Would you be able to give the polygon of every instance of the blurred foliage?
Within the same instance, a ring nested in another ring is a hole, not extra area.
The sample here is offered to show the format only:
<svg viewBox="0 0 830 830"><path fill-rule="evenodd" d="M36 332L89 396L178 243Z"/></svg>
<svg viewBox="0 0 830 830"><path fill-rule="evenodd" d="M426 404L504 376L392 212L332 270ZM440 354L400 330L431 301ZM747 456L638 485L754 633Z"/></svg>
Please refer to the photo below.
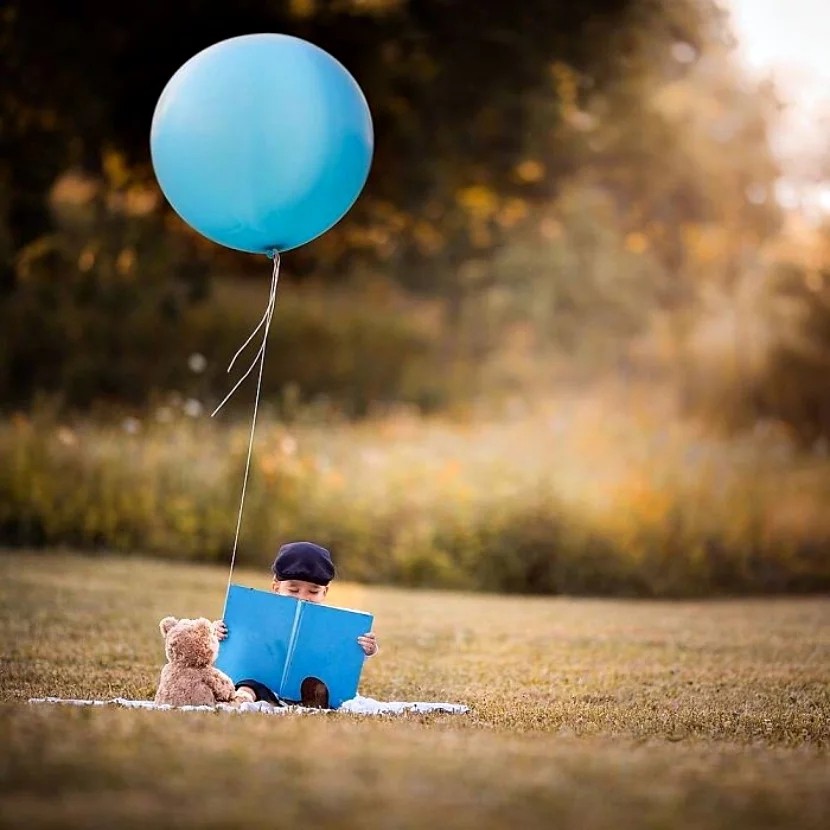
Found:
<svg viewBox="0 0 830 830"><path fill-rule="evenodd" d="M769 359L755 393L761 415L790 425L802 443L826 454L830 452L830 387L827 382L830 372L830 226L818 234L816 255L811 262L805 260L803 247L800 259L782 262L772 273L773 290L779 299L778 310L782 307L794 321L795 325L787 326L788 320L783 321L775 328L782 333L770 350Z"/></svg>
<svg viewBox="0 0 830 830"><path fill-rule="evenodd" d="M100 400L135 404L144 400L154 384L167 385L176 374L169 360L154 366L158 354L175 354L185 316L193 304L205 299L207 292L207 268L182 242L164 237L159 217L132 217L99 205L87 206L85 213L26 246L17 257L17 288L0 306L0 326L4 332L5 347L0 353L0 383L6 392L7 404L44 392L64 395L68 404L88 406Z"/></svg>
<svg viewBox="0 0 830 830"><path fill-rule="evenodd" d="M665 596L828 590L830 525L826 509L830 472L826 459L799 459L783 436L759 436L739 442L712 441L674 417L651 392L605 391L603 400L576 399L498 421L454 423L399 414L358 424L262 422L259 432L242 526L239 562L266 567L279 540L310 537L334 550L342 577L372 582L517 592ZM0 426L0 544L30 546L65 544L80 549L151 553L172 558L225 562L231 548L248 437L247 427L229 427L187 415L187 408L166 403L145 421L132 418L108 426L59 420L46 409Z"/></svg>
<svg viewBox="0 0 830 830"><path fill-rule="evenodd" d="M131 404L193 384L185 365L191 353L209 357L205 396L222 394L216 369L247 333L241 319L229 319L213 292L215 274L265 274L265 260L227 252L195 236L163 206L150 169L146 135L157 96L172 72L199 49L222 38L254 30L278 30L307 37L334 53L356 76L371 103L378 138L373 173L363 197L339 226L285 259L298 303L277 320L265 383L265 397L277 398L290 386L304 400L325 397L350 414L366 413L374 400L414 402L430 409L471 393L489 361L500 362L499 381L515 387L523 370L504 359L518 341L533 360L560 354L572 363L606 371L627 363L632 340L651 331L656 313L664 313L676 352L687 331L683 315L696 309L701 286L734 284L753 246L776 230L779 215L771 195L775 175L765 135L777 105L771 92L746 83L732 63L727 18L712 1L534 0L516 8L502 2L417 0L267 3L253 0L219 8L197 2L171 7L152 4L119 8L93 0L71 7L47 0L13 2L0 15L0 38L9 69L0 82L4 110L0 127L0 249L5 255L0 291L0 318L7 333L0 358L2 400L25 405L43 391L59 393L67 404L86 406L100 399ZM351 315L341 307L301 309L295 283L310 280L327 292L341 286L366 309ZM413 291L439 311L429 329L410 320ZM398 294L386 305L358 289L366 277ZM244 310L251 326L259 314L252 302Z"/></svg>
<svg viewBox="0 0 830 830"><path fill-rule="evenodd" d="M663 29L661 38L694 36L699 17L696 3L685 0L666 10L651 0L592 0L577 5L566 0L533 0L518 7L482 0L302 3L249 0L219 7L203 2L113 7L112 3L90 0L69 7L56 0L13 0L4 7L0 36L8 69L2 81L4 172L11 184L10 224L15 251L49 227L44 197L59 174L75 165L97 175L108 152L122 153L126 170L150 180L147 138L153 107L166 81L185 60L214 41L252 31L280 31L309 38L336 56L352 71L371 102L378 140L371 181L365 196L342 227L296 256L297 270L340 267L363 251L387 260L430 257L452 239L455 257L488 230L466 210L464 194L472 187L542 197L549 179L525 145L526 125L536 108L535 90L543 91L549 67L557 60L591 74L599 87L621 69L625 60L643 46L638 30L653 23ZM620 30L632 33L629 41L619 37ZM415 274L410 266L401 275Z"/></svg>
<svg viewBox="0 0 830 830"><path fill-rule="evenodd" d="M784 434L805 450L827 455L830 450L830 402L826 381L830 360L830 227L806 223L801 216L793 216L781 234L755 250L732 285L715 287L701 295L701 310L695 319L689 321L688 333L674 363L686 407L712 424L733 433L750 429L762 434Z"/></svg>
<svg viewBox="0 0 830 830"><path fill-rule="evenodd" d="M735 63L727 17L711 0L530 0L519 5L492 0L352 0L131 5L10 0L0 13L0 42L8 70L0 78L0 399L11 414L0 430L0 541L13 544L66 544L224 561L230 546L248 430L203 423L204 410L231 386L223 367L263 312L268 260L225 251L195 236L164 206L148 162L147 133L156 98L173 71L200 48L237 33L276 30L307 37L333 53L356 75L372 106L378 147L368 187L348 216L322 238L286 257L264 379L263 402L273 419L259 443L247 505L243 557L252 561L278 539L309 535L335 548L347 575L362 579L493 589L659 595L826 589L829 529L825 516L830 410L825 373L830 362L830 246L820 231L794 227L776 200L777 169L767 141L780 109L773 88L746 80ZM611 376L647 386L644 422L617 423L619 401L604 399L568 420L519 421L512 427L418 425L377 411L429 412L508 392L514 402ZM688 412L733 434L731 441L673 434ZM104 410L103 421L74 422L72 411ZM655 402L669 388L680 405L663 412ZM131 413L121 426L106 425L120 406ZM340 425L342 417L368 416L365 427ZM234 403L248 416L250 399L243 392Z"/></svg>
<svg viewBox="0 0 830 830"><path fill-rule="evenodd" d="M62 181L53 210L54 231L25 246L16 259L16 288L0 305L0 328L4 333L4 348L0 349L0 382L6 407L25 406L37 398L47 397L71 410L107 407L141 409L160 394L174 392L204 404L220 401L233 382L224 371L230 357L245 340L265 304L267 286L241 293L232 280L213 277L204 254L190 237L164 233L164 216L146 207L155 201L144 189L122 191L104 188L92 180L74 177ZM376 283L346 293L290 285L279 296L263 381L289 417L293 406L328 400L347 415L360 416L389 401L415 403L427 411L445 403L449 393L437 372L440 356L431 328L420 319L424 313L403 313L386 286Z"/></svg>

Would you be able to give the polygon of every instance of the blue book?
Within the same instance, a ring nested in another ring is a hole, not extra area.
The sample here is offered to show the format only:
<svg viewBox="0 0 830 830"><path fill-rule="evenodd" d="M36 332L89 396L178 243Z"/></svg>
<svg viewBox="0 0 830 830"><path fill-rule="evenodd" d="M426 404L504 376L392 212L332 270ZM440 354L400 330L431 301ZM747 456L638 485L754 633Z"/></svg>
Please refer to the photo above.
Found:
<svg viewBox="0 0 830 830"><path fill-rule="evenodd" d="M224 618L229 634L221 643L216 665L236 683L248 679L263 683L282 699L291 702L302 701L302 683L310 677L320 681L327 687L330 707L335 708L356 695L365 655L356 638L372 630L373 616L368 613L318 604L238 585L231 585Z"/></svg>

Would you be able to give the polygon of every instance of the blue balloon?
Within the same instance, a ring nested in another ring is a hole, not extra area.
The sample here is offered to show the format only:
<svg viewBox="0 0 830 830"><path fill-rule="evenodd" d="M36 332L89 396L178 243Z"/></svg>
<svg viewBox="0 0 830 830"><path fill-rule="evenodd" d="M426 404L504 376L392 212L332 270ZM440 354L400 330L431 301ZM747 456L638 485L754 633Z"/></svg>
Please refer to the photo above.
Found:
<svg viewBox="0 0 830 830"><path fill-rule="evenodd" d="M232 38L213 45L191 58L173 75L161 94L154 113L151 130L152 163L161 189L177 213L193 228L211 240L237 250L264 253L288 250L309 242L338 222L356 200L368 177L373 151L373 134L370 110L358 84L345 68L327 52L299 38L275 34L256 34Z"/></svg>

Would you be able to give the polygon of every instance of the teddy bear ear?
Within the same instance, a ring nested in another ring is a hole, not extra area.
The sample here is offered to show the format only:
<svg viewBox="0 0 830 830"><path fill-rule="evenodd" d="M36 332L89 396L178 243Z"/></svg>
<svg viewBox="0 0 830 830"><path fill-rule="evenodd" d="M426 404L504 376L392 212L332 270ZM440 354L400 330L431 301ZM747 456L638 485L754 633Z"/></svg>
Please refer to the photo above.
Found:
<svg viewBox="0 0 830 830"><path fill-rule="evenodd" d="M179 620L172 616L167 616L160 621L159 626L162 636L166 637L169 631L177 624Z"/></svg>

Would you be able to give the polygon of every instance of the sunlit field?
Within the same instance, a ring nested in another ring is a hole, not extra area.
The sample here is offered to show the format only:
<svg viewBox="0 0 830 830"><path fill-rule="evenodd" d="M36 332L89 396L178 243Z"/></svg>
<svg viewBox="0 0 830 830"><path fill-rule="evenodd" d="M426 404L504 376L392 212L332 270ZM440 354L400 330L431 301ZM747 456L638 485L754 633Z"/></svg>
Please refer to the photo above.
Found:
<svg viewBox="0 0 830 830"><path fill-rule="evenodd" d="M308 414L288 424L265 416L258 428L240 543L241 562L265 564L280 540L311 537L335 550L342 576L363 581L521 592L658 596L809 592L830 589L830 462L822 454L799 451L774 423L728 440L676 416L668 394L622 387L530 405L516 401L497 410L423 419L403 410L353 424ZM5 543L30 546L67 544L77 548L226 562L232 545L249 431L247 423L232 425L162 407L142 419L131 417L112 423L63 421L44 414L13 419L0 425L0 452L8 461L0 472L0 525Z"/></svg>
<svg viewBox="0 0 830 830"><path fill-rule="evenodd" d="M366 664L360 692L380 700L430 700L466 703L470 714L364 718L334 713L310 715L211 714L70 708L25 703L30 696L150 698L165 657L156 622L166 614L219 616L226 578L225 568L126 559L7 553L0 558L0 615L6 634L0 654L0 788L0 825L7 827L218 826L288 827L305 820L322 827L501 827L516 822L529 827L571 827L820 828L828 819L828 738L830 734L830 606L826 599L739 600L680 603L492 596L454 592L424 592L334 583L331 602L374 611L383 652ZM267 571L242 569L238 581L265 588Z"/></svg>

